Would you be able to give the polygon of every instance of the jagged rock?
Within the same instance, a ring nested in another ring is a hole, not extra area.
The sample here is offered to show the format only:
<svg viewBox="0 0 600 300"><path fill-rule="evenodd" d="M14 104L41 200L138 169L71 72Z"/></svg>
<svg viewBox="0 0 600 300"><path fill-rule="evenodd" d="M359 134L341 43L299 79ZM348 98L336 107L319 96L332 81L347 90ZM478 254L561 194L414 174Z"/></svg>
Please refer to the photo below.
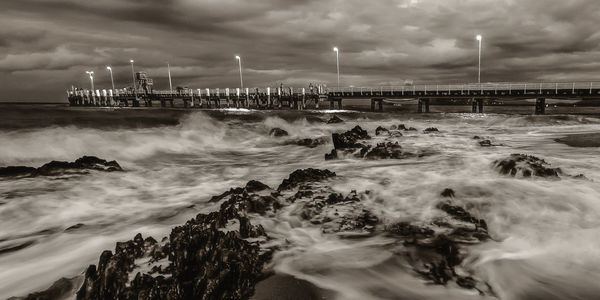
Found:
<svg viewBox="0 0 600 300"><path fill-rule="evenodd" d="M1 167L0 170L0 177L23 177L32 176L37 169L33 167L19 166L9 166L7 167Z"/></svg>
<svg viewBox="0 0 600 300"><path fill-rule="evenodd" d="M341 134L337 133L332 133L332 138L335 149L346 149L359 148L364 145L356 142L359 140L371 139L367 132L357 125L351 130Z"/></svg>
<svg viewBox="0 0 600 300"><path fill-rule="evenodd" d="M253 180L251 180L246 184L245 189L248 193L251 193L268 189L270 189L270 187L263 183L259 181Z"/></svg>
<svg viewBox="0 0 600 300"><path fill-rule="evenodd" d="M404 154L401 147L398 142L393 143L389 142L384 143L378 143L376 147L369 147L361 149L361 153L366 152L363 157L367 159L396 159L403 158Z"/></svg>
<svg viewBox="0 0 600 300"><path fill-rule="evenodd" d="M62 299L66 299L73 295L73 294L81 282L82 276L71 278L61 278L55 282L47 289L43 291L32 293L24 297L12 297L7 300L43 300Z"/></svg>
<svg viewBox="0 0 600 300"><path fill-rule="evenodd" d="M338 159L338 154L336 149L332 149L332 150L328 155L326 152L325 156L325 160L331 160Z"/></svg>
<svg viewBox="0 0 600 300"><path fill-rule="evenodd" d="M334 116L327 121L328 124L343 123L344 121L335 115L332 115Z"/></svg>
<svg viewBox="0 0 600 300"><path fill-rule="evenodd" d="M165 243L159 244L152 238L143 239L140 233L133 240L117 243L114 254L110 251L104 251L100 257L98 266L92 265L86 270L84 283L77 294L77 299L243 299L247 299L252 295L255 284L262 278L263 266L270 257L270 253L261 250L258 244L247 242L245 238L267 237L263 227L252 225L245 214L251 212L262 212L275 207L276 198L254 194L249 195L246 191L266 188L261 182L252 181L242 190L231 194L229 199L222 203L219 211L206 214L200 214L183 225L174 228ZM169 266L162 269L166 259Z"/></svg>
<svg viewBox="0 0 600 300"><path fill-rule="evenodd" d="M324 233L336 233L352 236L356 234L365 235L369 235L374 231L379 220L374 214L363 206L357 194L354 190L346 197L338 193L333 192L326 197L319 196L305 202L301 214L302 219L308 220L313 224L320 224Z"/></svg>
<svg viewBox="0 0 600 300"><path fill-rule="evenodd" d="M443 197L447 197L452 198L455 196L455 191L450 188L445 188L441 193L440 195Z"/></svg>
<svg viewBox="0 0 600 300"><path fill-rule="evenodd" d="M288 136L289 135L288 132L280 128L274 128L270 130L269 135L276 137Z"/></svg>
<svg viewBox="0 0 600 300"><path fill-rule="evenodd" d="M483 147L489 147L493 146L492 142L490 140L486 139L487 140L483 140L479 141L479 145Z"/></svg>
<svg viewBox="0 0 600 300"><path fill-rule="evenodd" d="M406 130L404 131L408 130L404 124L401 124L397 125L392 125L390 129L393 130Z"/></svg>
<svg viewBox="0 0 600 300"><path fill-rule="evenodd" d="M385 227L386 232L399 236L423 239L429 237L433 236L435 232L431 229L426 227L417 226L406 222L398 222Z"/></svg>
<svg viewBox="0 0 600 300"><path fill-rule="evenodd" d="M560 168L551 168L549 164L542 159L533 156L521 154L512 154L508 157L494 162L495 167L501 174L515 176L520 175L524 177L538 176L539 177L549 177L558 178L562 172Z"/></svg>
<svg viewBox="0 0 600 300"><path fill-rule="evenodd" d="M304 138L306 139L301 139L294 142L295 145L303 146L311 148L314 148L320 145L326 144L328 141L328 139L324 138Z"/></svg>
<svg viewBox="0 0 600 300"><path fill-rule="evenodd" d="M384 133L389 134L389 130L381 126L378 126L376 129L376 135L378 136L384 134Z"/></svg>
<svg viewBox="0 0 600 300"><path fill-rule="evenodd" d="M434 127L431 127L427 128L422 132L427 133L438 132L440 131L436 128Z"/></svg>
<svg viewBox="0 0 600 300"><path fill-rule="evenodd" d="M208 201L211 202L217 202L222 200L231 195L243 193L243 192L250 193L256 192L268 189L270 189L270 187L261 182L253 180L250 180L246 185L244 188L240 187L232 188L229 190L219 195L214 196Z"/></svg>
<svg viewBox="0 0 600 300"><path fill-rule="evenodd" d="M108 161L92 156L84 156L73 162L53 161L38 168L18 166L16 167L6 167L0 168L0 177L24 177L47 176L52 176L66 174L80 174L85 173L89 170L93 170L109 172L118 171L124 171L116 161Z"/></svg>
<svg viewBox="0 0 600 300"><path fill-rule="evenodd" d="M326 169L322 170L318 169L308 168L306 169L299 169L290 174L288 179L284 179L278 188L279 191L293 188L303 183L310 182L320 181L331 177L335 177L336 174Z"/></svg>
<svg viewBox="0 0 600 300"><path fill-rule="evenodd" d="M446 202L438 204L437 208L445 212L449 215L461 221L465 222L470 223L487 231L487 224L484 219L479 219L473 216L463 208L459 206L453 205Z"/></svg>

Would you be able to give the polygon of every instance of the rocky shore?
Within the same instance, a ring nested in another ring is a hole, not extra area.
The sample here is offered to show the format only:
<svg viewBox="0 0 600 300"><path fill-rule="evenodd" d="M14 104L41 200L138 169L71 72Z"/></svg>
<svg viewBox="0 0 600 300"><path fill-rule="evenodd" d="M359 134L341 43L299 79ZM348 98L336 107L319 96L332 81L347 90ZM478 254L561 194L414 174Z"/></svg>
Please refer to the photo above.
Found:
<svg viewBox="0 0 600 300"><path fill-rule="evenodd" d="M130 240L116 243L114 251L106 250L100 254L97 264L88 266L83 275L70 279L62 278L46 290L15 299L55 299L75 294L77 299L87 300L112 299L325 299L333 293L313 283L275 272L272 264L274 254L287 248L287 240L270 235L260 222L275 216L281 211L290 208L287 213L303 222L300 226L313 226L332 238L345 239L367 239L377 236L390 238L397 247L394 254L409 266L413 275L429 284L455 286L489 296L497 296L492 286L464 262L471 246L495 240L488 231L488 224L482 213L464 204L460 198L461 192L448 187L434 197L431 218L425 221L415 221L411 219L387 219L367 204L372 196L373 191L337 190L331 186L341 175L326 169L307 168L294 171L275 188L253 179L244 186L232 188L211 198L208 202L219 203L219 209L209 213L199 214L185 223L172 229L167 237L154 237L137 234ZM438 135L441 131L433 127L419 131L401 124L386 128L380 125L372 136L358 125L342 133L333 133L331 139L334 149L324 156L326 160L348 157L356 159L401 159L409 157L418 157L423 154L408 151L395 139L410 131L424 135ZM104 171L124 171L117 162L86 156L72 162L52 162L38 168L26 167L0 167L0 177L13 178L85 173L91 170ZM523 154L514 154L497 160L490 167L499 172L498 176L557 178L564 173L540 158ZM307 138L289 143L300 146L315 147L329 142L321 138ZM274 137L285 137L289 133L275 127L268 134ZM485 147L495 145L488 139L476 138L478 144ZM335 116L329 124L344 123Z"/></svg>

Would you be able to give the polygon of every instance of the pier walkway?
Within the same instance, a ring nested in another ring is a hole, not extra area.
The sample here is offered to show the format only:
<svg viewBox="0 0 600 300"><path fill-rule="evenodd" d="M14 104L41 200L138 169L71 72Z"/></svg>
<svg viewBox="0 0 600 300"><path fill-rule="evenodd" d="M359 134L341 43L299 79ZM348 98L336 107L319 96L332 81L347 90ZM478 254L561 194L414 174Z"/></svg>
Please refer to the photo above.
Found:
<svg viewBox="0 0 600 300"><path fill-rule="evenodd" d="M536 99L534 113L543 115L546 105L544 101L548 98L559 100L573 100L600 99L600 82L540 83L513 82L504 83L438 84L424 84L397 86L327 88L322 86L309 88L246 88L186 89L174 91L150 91L127 89L97 89L93 91L74 88L66 92L70 106L149 106L175 107L175 102L182 103L185 108L195 107L206 108L237 107L251 107L269 109L284 108L303 109L309 106L317 108L324 104L331 109L336 108L341 109L343 99L360 99L371 100L371 111L382 111L384 100L418 100L418 112L429 112L430 100L460 100L461 105L468 103L472 105L472 112L483 112L483 106L492 101L503 99L510 100Z"/></svg>

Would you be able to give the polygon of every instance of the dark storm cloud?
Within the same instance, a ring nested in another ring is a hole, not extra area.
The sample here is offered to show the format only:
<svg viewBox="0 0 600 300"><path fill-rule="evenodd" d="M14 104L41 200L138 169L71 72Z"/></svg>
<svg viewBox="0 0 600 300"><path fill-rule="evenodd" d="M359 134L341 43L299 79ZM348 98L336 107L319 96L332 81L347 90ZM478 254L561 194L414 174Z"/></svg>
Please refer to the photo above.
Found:
<svg viewBox="0 0 600 300"><path fill-rule="evenodd" d="M175 84L198 88L234 86L238 83L235 54L242 55L246 82L249 86L283 83L305 86L309 81L334 83L335 77L335 57L331 47L339 46L343 85L403 84L407 80L418 82L471 82L476 79L477 49L476 34L483 33L483 81L519 81L584 80L595 79L600 63L600 33L595 31L600 17L600 2L595 0L548 1L526 0L389 0L373 1L351 0L252 0L21 0L0 2L0 100L16 99L62 101L64 89L72 85L88 86L85 70L95 70L97 86L108 87L109 79L105 66L112 65L118 86L127 86L131 77L129 59L134 57L136 70L145 70L153 77L158 88L167 87L166 62L170 61Z"/></svg>

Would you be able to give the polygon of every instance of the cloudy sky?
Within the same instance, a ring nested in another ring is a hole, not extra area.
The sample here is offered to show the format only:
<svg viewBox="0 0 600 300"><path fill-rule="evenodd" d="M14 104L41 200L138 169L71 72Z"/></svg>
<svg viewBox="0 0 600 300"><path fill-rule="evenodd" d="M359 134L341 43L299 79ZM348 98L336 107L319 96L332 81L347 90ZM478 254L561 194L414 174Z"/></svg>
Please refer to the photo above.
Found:
<svg viewBox="0 0 600 300"><path fill-rule="evenodd" d="M477 80L477 33L483 34L482 81L562 81L600 79L600 0L245 0L1 0L0 8L0 101L64 101L64 90L72 85L89 87L86 70L95 70L97 87L111 87L106 65L113 67L117 87L123 87L131 83L130 57L136 60L136 70L148 71L158 88L168 88L166 61L171 63L174 84L196 88L217 87L237 87L239 80L235 54L242 55L245 86L262 86L282 82L287 85L304 86L311 82L336 83L335 46L340 47L341 85L397 85L409 80L416 82L472 82Z"/></svg>

